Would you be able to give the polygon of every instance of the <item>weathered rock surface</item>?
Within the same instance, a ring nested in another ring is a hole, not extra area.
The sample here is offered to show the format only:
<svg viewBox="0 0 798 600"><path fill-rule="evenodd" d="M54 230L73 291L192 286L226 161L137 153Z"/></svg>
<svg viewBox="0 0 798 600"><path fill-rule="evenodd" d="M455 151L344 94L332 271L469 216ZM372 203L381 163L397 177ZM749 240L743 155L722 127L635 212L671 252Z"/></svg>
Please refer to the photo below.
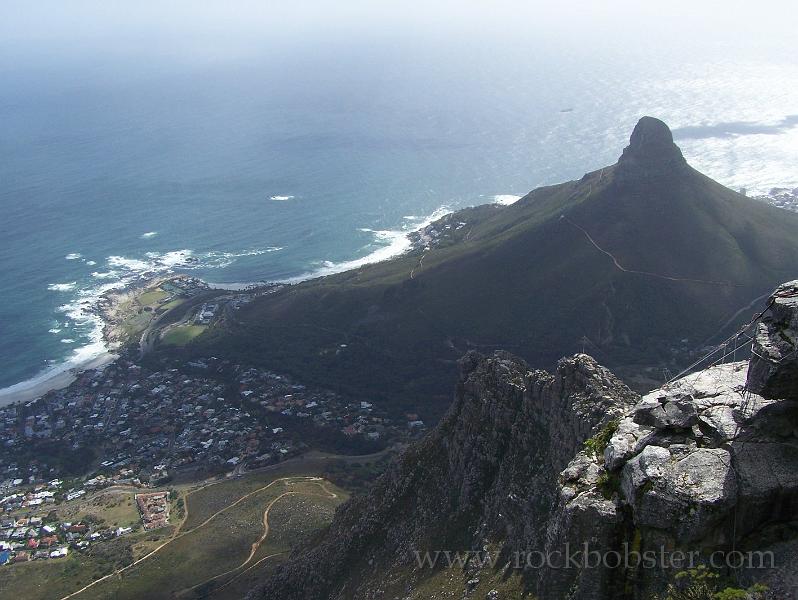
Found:
<svg viewBox="0 0 798 600"><path fill-rule="evenodd" d="M783 398L798 399L798 280L780 285L769 299L770 310L758 325L753 350L753 355L748 375L748 389L769 398Z"/></svg>

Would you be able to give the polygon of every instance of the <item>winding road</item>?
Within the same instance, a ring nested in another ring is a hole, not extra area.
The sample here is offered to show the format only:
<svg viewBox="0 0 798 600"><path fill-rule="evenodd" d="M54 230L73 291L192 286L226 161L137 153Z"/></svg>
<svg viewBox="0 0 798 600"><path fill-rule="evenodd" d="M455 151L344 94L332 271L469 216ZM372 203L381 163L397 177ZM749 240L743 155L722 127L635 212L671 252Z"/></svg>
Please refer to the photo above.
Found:
<svg viewBox="0 0 798 600"><path fill-rule="evenodd" d="M313 496L334 499L339 496L327 488L323 479L318 477L309 477L302 480L318 485L326 493L322 494L313 494L294 491L286 491L270 501L265 508L262 521L264 530L260 538L252 544L248 557L237 567L216 575L200 583L176 593L177 598L209 583L237 572L247 567L269 535L270 530L269 521L269 514L274 505L285 497L301 495L306 496ZM262 558L215 590L216 591L225 588L245 573L268 559L285 553L286 551L272 554Z"/></svg>
<svg viewBox="0 0 798 600"><path fill-rule="evenodd" d="M120 575L147 560L177 540L204 527L220 515L252 496L264 491L281 482L312 482L318 484L328 495L323 497L334 498L338 496L327 489L322 478L307 476L289 476L276 479L266 485L244 495L234 502L215 512L196 527L183 531L183 527L189 516L189 504L187 499L191 494L221 482L225 480L215 481L191 490L183 495L185 511L184 517L172 534L165 542L143 556L129 564L108 574L73 592L60 598L60 600L68 600L109 579ZM219 575L204 583L240 569L247 565L252 559L260 546L265 540L269 533L268 514L272 506L280 499L288 495L296 495L300 492L285 492L271 501L265 510L263 519L265 531L259 540L253 544L249 557L237 568L227 573ZM179 593L184 593L189 590L185 590ZM307 495L318 495L316 494L303 494Z"/></svg>

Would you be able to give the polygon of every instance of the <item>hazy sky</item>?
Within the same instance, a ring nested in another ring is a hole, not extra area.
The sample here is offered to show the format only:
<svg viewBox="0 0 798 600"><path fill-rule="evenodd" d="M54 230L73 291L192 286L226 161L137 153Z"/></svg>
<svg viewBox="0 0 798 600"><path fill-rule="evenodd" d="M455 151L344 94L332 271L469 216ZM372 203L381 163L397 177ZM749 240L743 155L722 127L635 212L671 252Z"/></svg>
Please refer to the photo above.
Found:
<svg viewBox="0 0 798 600"><path fill-rule="evenodd" d="M103 44L107 51L134 54L163 53L233 56L270 42L313 43L312 36L482 36L536 36L573 44L599 45L610 42L678 44L695 41L696 36L727 43L761 41L787 42L793 40L797 11L793 1L753 0L613 0L554 2L495 0L407 0L388 2L377 0L156 0L1 0L0 5L0 48L15 54L25 52L81 51Z"/></svg>

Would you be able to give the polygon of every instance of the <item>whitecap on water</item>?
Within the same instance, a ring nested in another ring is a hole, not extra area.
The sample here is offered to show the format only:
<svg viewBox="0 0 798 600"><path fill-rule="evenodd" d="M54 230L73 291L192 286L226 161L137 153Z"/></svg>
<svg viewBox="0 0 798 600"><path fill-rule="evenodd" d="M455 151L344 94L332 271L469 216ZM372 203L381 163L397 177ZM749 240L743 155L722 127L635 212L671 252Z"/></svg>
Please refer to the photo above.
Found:
<svg viewBox="0 0 798 600"><path fill-rule="evenodd" d="M59 292L71 292L70 301L59 306L57 310L63 317L52 323L48 331L53 335L64 334L71 336L60 338L61 343L73 346L69 355L61 361L50 360L48 368L30 379L0 390L4 394L14 393L30 389L69 369L84 366L108 351L103 338L103 321L96 313L96 308L103 295L114 290L121 290L138 283L144 278L176 271L226 267L238 258L280 251L283 247L271 246L234 252L213 251L205 253L195 253L187 249L164 252L151 252L137 258L114 255L106 259L106 269L91 272L90 280L49 284L48 289ZM83 259L81 254L73 253L66 256L67 260ZM86 265L95 266L96 261L84 261Z"/></svg>
<svg viewBox="0 0 798 600"><path fill-rule="evenodd" d="M72 282L62 283L55 283L47 285L47 289L51 291L64 292L70 291L74 290L77 283L76 280Z"/></svg>
<svg viewBox="0 0 798 600"><path fill-rule="evenodd" d="M295 196L291 195L274 195L270 197L270 200L275 201L289 201L295 198Z"/></svg>
<svg viewBox="0 0 798 600"><path fill-rule="evenodd" d="M128 270L129 271L147 271L150 266L146 261L135 259L126 258L121 256L110 256L107 260L108 265L111 267L116 267Z"/></svg>
<svg viewBox="0 0 798 600"><path fill-rule="evenodd" d="M91 276L97 279L107 279L119 276L118 275L118 272L113 270L106 272L91 272Z"/></svg>
<svg viewBox="0 0 798 600"><path fill-rule="evenodd" d="M140 237L143 239L149 239L154 237L158 235L158 231L150 231L143 233Z"/></svg>

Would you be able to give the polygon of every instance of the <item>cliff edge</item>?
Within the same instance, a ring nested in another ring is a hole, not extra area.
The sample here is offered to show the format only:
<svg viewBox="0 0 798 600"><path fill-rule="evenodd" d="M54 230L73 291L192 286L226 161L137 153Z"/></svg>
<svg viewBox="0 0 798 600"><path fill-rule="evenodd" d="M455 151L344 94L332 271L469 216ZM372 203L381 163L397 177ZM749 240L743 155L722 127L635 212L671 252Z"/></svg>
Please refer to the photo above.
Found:
<svg viewBox="0 0 798 600"><path fill-rule="evenodd" d="M397 458L367 494L344 503L324 537L301 550L249 597L270 599L339 598L430 598L649 599L665 592L686 564L629 562L628 556L694 556L695 565L723 559L711 572L742 585L763 582L775 598L798 584L794 565L798 559L798 400L794 396L794 364L781 332L794 331L798 310L790 283L777 289L757 330L752 361L714 365L640 397L586 354L560 360L555 373L529 369L524 361L502 351L487 357L471 352L460 361L461 376L452 406L436 429ZM727 557L759 557L762 564L730 564ZM564 565L560 561L576 552L577 558ZM759 362L767 351L767 370Z"/></svg>

